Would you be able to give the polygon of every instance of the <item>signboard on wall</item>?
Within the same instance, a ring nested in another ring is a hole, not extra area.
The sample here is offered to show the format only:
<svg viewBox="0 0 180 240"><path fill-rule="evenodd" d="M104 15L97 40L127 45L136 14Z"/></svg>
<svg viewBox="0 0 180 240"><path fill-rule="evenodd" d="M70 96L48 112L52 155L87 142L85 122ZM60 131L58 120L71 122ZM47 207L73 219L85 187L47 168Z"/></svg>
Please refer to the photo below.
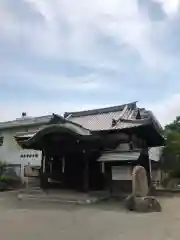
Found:
<svg viewBox="0 0 180 240"><path fill-rule="evenodd" d="M113 167L112 168L112 180L132 180L132 171L131 167L127 166L115 166Z"/></svg>
<svg viewBox="0 0 180 240"><path fill-rule="evenodd" d="M42 152L37 150L25 149L20 151L20 156L21 162L24 166L28 164L28 163L32 166L39 166L39 167L41 166Z"/></svg>

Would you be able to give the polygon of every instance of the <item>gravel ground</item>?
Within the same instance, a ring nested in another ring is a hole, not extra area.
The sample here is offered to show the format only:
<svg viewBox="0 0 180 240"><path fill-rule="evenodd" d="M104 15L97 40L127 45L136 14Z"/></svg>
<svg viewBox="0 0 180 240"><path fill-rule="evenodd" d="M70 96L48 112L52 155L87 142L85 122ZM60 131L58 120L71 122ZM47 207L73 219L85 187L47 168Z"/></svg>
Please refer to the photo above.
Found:
<svg viewBox="0 0 180 240"><path fill-rule="evenodd" d="M2 194L0 196L0 235L2 240L37 240L51 240L55 239L66 240L87 240L115 240L119 239L148 240L161 240L180 239L180 207L179 209L180 198L176 197L172 198L164 198L160 199L163 209L163 213L155 213L141 214L126 212L123 208L121 204L113 203L107 203L90 206L80 206L52 203L25 201L15 201Z"/></svg>

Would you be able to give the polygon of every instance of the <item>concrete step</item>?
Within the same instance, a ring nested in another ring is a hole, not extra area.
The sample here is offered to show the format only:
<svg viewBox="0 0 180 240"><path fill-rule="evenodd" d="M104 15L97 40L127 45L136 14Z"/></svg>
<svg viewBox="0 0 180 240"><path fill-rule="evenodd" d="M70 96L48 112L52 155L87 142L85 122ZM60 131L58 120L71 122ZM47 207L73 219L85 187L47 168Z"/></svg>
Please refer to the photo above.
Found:
<svg viewBox="0 0 180 240"><path fill-rule="evenodd" d="M37 178L30 178L29 177L28 182L29 185L34 184L39 185L40 184L40 180Z"/></svg>
<svg viewBox="0 0 180 240"><path fill-rule="evenodd" d="M39 201L48 202L53 202L66 203L83 204L89 204L96 203L101 200L97 198L89 198L85 199L71 198L58 196L44 195L44 196L41 194L37 195L33 194L24 193L22 194L18 194L17 198L20 200L24 201L29 200Z"/></svg>
<svg viewBox="0 0 180 240"><path fill-rule="evenodd" d="M85 204L96 203L103 200L108 199L108 197L107 195L103 195L93 196L88 194L78 193L71 193L54 191L50 192L46 192L40 189L26 189L26 190L19 192L19 194L17 196L19 200L24 200L22 201L29 200L43 201L52 202L66 203Z"/></svg>

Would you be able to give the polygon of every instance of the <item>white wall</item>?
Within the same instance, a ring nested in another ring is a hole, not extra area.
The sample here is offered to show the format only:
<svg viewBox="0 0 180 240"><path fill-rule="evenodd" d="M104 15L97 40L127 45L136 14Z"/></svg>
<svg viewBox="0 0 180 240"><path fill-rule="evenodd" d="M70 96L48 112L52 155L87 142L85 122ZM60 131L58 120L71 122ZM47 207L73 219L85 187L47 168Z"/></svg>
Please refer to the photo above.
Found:
<svg viewBox="0 0 180 240"><path fill-rule="evenodd" d="M21 148L18 144L14 138L15 133L8 131L1 133L1 136L3 136L3 144L4 145L0 146L0 160L10 164L19 164L20 162L19 156L19 152L21 149Z"/></svg>
<svg viewBox="0 0 180 240"><path fill-rule="evenodd" d="M34 150L30 150L24 149L24 151L16 141L14 137L15 136L18 134L32 132L34 131L35 132L39 129L39 125L38 127L32 127L27 129L23 128L17 128L9 130L1 130L0 136L4 137L3 138L3 143L1 147L0 145L0 161L2 161L8 164L18 164L22 165L22 170L21 175L23 175L24 171L24 165L27 165L29 161L32 165L33 161L34 163L33 159L23 158L23 159L20 157L23 152L26 154L28 153L31 154L34 152L35 154L35 151ZM37 159L36 160L34 165L40 166L41 163L40 160L41 155L39 153L39 158Z"/></svg>
<svg viewBox="0 0 180 240"><path fill-rule="evenodd" d="M153 160L154 161L159 161L161 157L162 153L164 147L153 147L149 149L149 159Z"/></svg>
<svg viewBox="0 0 180 240"><path fill-rule="evenodd" d="M112 169L112 179L115 180L132 180L132 168L129 166L113 166Z"/></svg>
<svg viewBox="0 0 180 240"><path fill-rule="evenodd" d="M112 168L112 179L115 180L132 180L132 168L128 166L115 166L113 167ZM152 181L155 182L160 182L161 180L161 170L152 170Z"/></svg>
<svg viewBox="0 0 180 240"><path fill-rule="evenodd" d="M151 172L152 176L152 181L157 182L161 182L161 170L159 169L155 170L152 170L152 174Z"/></svg>

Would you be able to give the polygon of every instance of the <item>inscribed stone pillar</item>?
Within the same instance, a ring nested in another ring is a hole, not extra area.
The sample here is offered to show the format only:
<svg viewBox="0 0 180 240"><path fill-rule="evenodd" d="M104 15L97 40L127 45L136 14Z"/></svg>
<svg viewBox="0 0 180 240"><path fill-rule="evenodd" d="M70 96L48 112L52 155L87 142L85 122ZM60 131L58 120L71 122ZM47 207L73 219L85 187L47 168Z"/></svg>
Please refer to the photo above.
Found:
<svg viewBox="0 0 180 240"><path fill-rule="evenodd" d="M132 177L132 195L136 197L143 197L147 196L149 188L148 190L148 183L146 171L144 167L138 165L133 168Z"/></svg>

